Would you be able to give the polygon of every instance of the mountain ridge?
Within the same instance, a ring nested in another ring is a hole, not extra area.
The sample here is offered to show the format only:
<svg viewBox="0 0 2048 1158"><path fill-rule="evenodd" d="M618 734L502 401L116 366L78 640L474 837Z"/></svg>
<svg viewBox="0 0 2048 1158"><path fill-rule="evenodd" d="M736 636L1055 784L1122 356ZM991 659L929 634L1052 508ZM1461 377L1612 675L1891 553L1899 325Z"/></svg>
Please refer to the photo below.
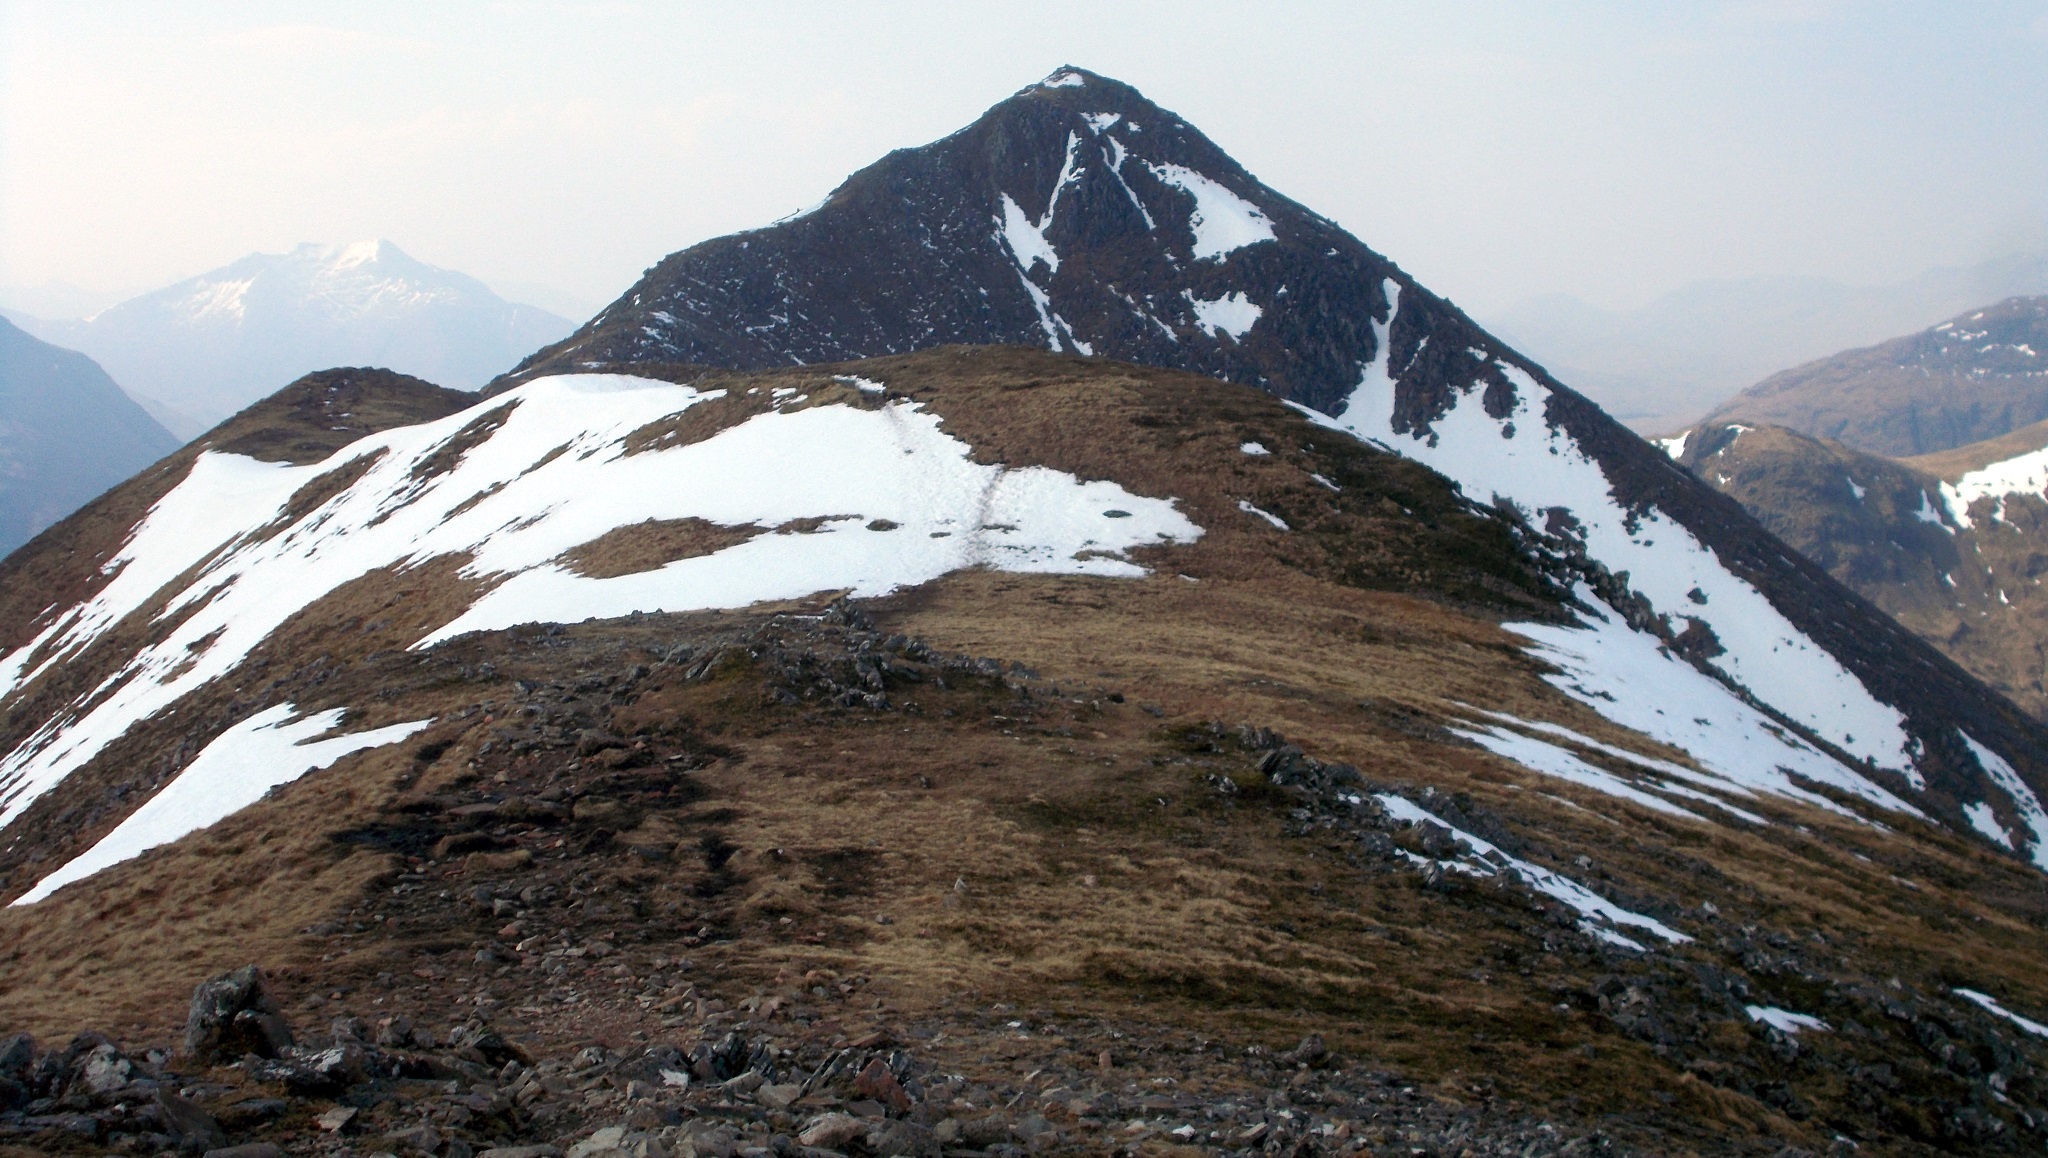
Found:
<svg viewBox="0 0 2048 1158"><path fill-rule="evenodd" d="M2043 560L2033 541L2048 522L2048 479L2041 467L2048 423L2040 423L1965 446L1905 459L1872 454L1786 427L1704 422L1664 442L1677 460L1710 485L1741 502L1780 537L2039 718L2048 715L2048 691L2042 680L2048 665L2048 626L2037 591Z"/></svg>
<svg viewBox="0 0 2048 1158"><path fill-rule="evenodd" d="M0 1016L47 1034L92 1024L122 1035L94 1064L176 1074L236 1137L304 1143L341 1094L370 1134L411 1130L424 1112L464 1144L581 1143L612 1126L669 1144L809 1129L826 1111L775 1109L783 1090L828 1089L850 1118L1089 1149L1182 1106L1147 1099L1163 1045L1195 1031L1215 1065L1169 1051L1220 1137L1355 1138L1432 1122L1371 1089L1464 1093L1464 1132L1520 1154L1588 1136L1740 1154L1852 1130L1869 1150L1990 1149L2039 1102L2025 1029L1971 996L2036 1009L2040 875L1979 833L1930 822L1869 775L1802 743L1620 621L1589 614L1511 512L1475 505L1448 479L1260 392L1193 374L1012 347L964 347L820 368L552 376L480 401L370 371L300 384L110 511L48 573L86 577L111 626L0 702L1 743L170 685L179 698L26 803L0 849L0 952L43 978L0 994ZM263 961L282 1026L237 1065L141 1058L194 985L247 960ZM1059 1067L1078 1036L1092 1055L1056 1074L1085 1108L1013 1114L1015 1061ZM104 1096L60 1068L34 1082L112 1134L149 1130L114 1086ZM1715 716L1718 741L1675 744L1609 717L1646 688L1659 707ZM563 1072L625 1075L704 1060L702 1080L556 1095L543 1082ZM905 1074L897 1110L866 1110L832 1066L879 1056ZM865 583L931 551L953 570L884 594ZM436 626L537 591L543 602L435 643ZM139 507L212 519L241 510L203 537L166 524L124 533ZM825 590L754 604L720 586L736 576ZM454 1116L413 1073L456 1075L481 1100ZM695 462L721 485L622 485ZM249 561L297 555L327 593L289 596L302 577ZM654 581L663 599L601 609L590 598ZM320 1077L317 1058L354 1043L363 1071ZM275 1121L230 1112L257 1091L289 1108ZM1070 525L1096 547L1033 553ZM814 434L852 430L849 459ZM506 539L549 539L516 564ZM25 600L0 616L49 622Z"/></svg>
<svg viewBox="0 0 2048 1158"><path fill-rule="evenodd" d="M2010 297L1989 306L1968 310L1914 334L1819 359L1775 374L1715 409L1702 423L1767 422L1838 440L1865 452L1897 457L1935 453L1978 442L2048 419L2048 297Z"/></svg>

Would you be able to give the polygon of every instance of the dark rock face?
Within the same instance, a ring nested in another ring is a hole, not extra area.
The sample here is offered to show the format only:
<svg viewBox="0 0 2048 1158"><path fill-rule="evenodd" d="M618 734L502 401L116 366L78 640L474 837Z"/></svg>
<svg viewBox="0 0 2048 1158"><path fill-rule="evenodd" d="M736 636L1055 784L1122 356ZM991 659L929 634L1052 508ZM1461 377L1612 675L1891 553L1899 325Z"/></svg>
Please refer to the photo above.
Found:
<svg viewBox="0 0 2048 1158"><path fill-rule="evenodd" d="M1391 384L1391 449L1415 455L1405 442L1437 448L1446 415L1474 393L1493 429L1444 446L1468 460L1494 454L1500 440L1560 433L1602 473L1613 502L1632 519L1655 508L1671 518L1880 699L1899 710L1918 745L1917 770L1940 798L1981 799L1984 772L1956 736L1959 726L2048 790L2048 737L2020 711L1761 527L1734 501L1717 493L1332 223L1266 187L1193 128L1124 84L1067 68L999 104L968 128L923 148L897 151L853 176L816 210L759 230L706 242L661 261L632 290L569 338L534 355L498 386L540 374L663 363L752 368L872 357L950 343L1016 343L1193 371L1255 386L1325 414L1342 415L1362 381L1381 372ZM1604 598L1701 670L1718 676L1714 608L1650 606L1615 560L1576 559ZM1522 495L1469 494L1474 501L1506 501L1540 522ZM1556 551L1586 553L1570 535L1559 535ZM1961 824L1949 800L1935 799L1934 809Z"/></svg>

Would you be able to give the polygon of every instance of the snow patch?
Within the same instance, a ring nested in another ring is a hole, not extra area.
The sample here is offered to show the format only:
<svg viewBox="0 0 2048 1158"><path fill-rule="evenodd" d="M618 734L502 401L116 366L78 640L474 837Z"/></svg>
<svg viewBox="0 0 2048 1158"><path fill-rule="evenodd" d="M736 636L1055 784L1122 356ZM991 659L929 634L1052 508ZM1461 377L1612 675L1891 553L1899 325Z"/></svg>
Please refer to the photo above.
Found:
<svg viewBox="0 0 2048 1158"><path fill-rule="evenodd" d="M1193 298L1192 293L1186 294L1195 314L1198 326L1210 330L1213 337L1220 338L1226 334L1234 340L1242 339L1263 314L1262 307L1254 303L1241 291L1234 292L1214 301Z"/></svg>
<svg viewBox="0 0 2048 1158"><path fill-rule="evenodd" d="M1825 796L1801 787L1794 777L1804 777L1888 810L1922 817L1921 811L1784 729L1719 682L1666 651L1654 637L1631 630L1618 616L1596 616L1576 627L1514 622L1505 627L1532 640L1531 655L1558 668L1544 680L1609 720L1688 753L1710 777L1697 783L1724 791L1773 795L1853 818L1855 814ZM1596 596L1582 587L1579 598L1590 603ZM1668 764L1662 770L1677 776L1680 766Z"/></svg>
<svg viewBox="0 0 2048 1158"><path fill-rule="evenodd" d="M1492 742L1469 733L1460 733L1488 748L1527 767L1666 812L1674 806L1656 796L1646 796L1633 785L1582 760L1566 750L1502 728L1488 728ZM1668 777L1747 799L1757 795L1750 787L1668 761L1643 755L1591 738L1564 726L1542 721L1524 720L1511 715L1471 708L1475 712L1509 724L1519 731L1551 735ZM1645 776L1645 786L1665 795L1706 803L1755 825L1768 826L1770 822L1764 817L1730 804L1717 795ZM1688 810L1678 809L1694 819L1704 819Z"/></svg>
<svg viewBox="0 0 2048 1158"><path fill-rule="evenodd" d="M1020 269L1028 274L1037 263L1043 262L1050 272L1056 273L1059 267L1059 257L1055 248L1044 236L1044 228L1050 224L1050 211L1041 222L1034 222L1006 192L1000 196L1003 212L1001 223L1001 235Z"/></svg>
<svg viewBox="0 0 2048 1158"><path fill-rule="evenodd" d="M1459 728L1449 729L1452 733L1475 743L1487 750L1537 772L1631 801L1652 811L1693 820L1703 820L1699 815L1661 798L1635 788L1614 775L1591 765L1564 749L1498 726L1488 726L1482 731Z"/></svg>
<svg viewBox="0 0 2048 1158"><path fill-rule="evenodd" d="M1977 499L2019 493L2042 495L2048 491L2048 446L1965 473L1952 484L1945 482L1941 484L1944 506L1951 517L1963 528L1974 528L1968 509Z"/></svg>
<svg viewBox="0 0 2048 1158"><path fill-rule="evenodd" d="M1767 1024L1787 1034L1796 1034L1805 1030L1826 1032L1831 1029L1825 1022L1815 1017L1769 1006L1747 1005L1745 1009L1751 1020Z"/></svg>
<svg viewBox="0 0 2048 1158"><path fill-rule="evenodd" d="M1979 743L1967 733L1958 730L1958 734L1968 747L1981 767L1996 786L2006 793L2030 837L2025 842L2031 861L2038 867L2048 870L2048 811L2034 792L2003 757ZM2008 839L2007 847L2015 847Z"/></svg>
<svg viewBox="0 0 2048 1158"><path fill-rule="evenodd" d="M272 707L229 728L210 743L175 778L84 853L57 869L12 903L16 906L33 904L69 884L209 826L262 799L271 790L331 764L354 752L398 742L431 725L431 720L412 721L363 732L316 739L340 725L345 710L335 709L292 720L296 709L289 703Z"/></svg>
<svg viewBox="0 0 2048 1158"><path fill-rule="evenodd" d="M1156 224L1148 209L1121 173L1124 162L1129 154L1121 141L1113 137L1106 138L1111 154L1110 170L1132 204L1140 214L1148 232L1156 229ZM1134 133L1138 127L1134 124L1129 127Z"/></svg>
<svg viewBox="0 0 2048 1158"><path fill-rule="evenodd" d="M1258 457L1269 456L1272 452L1260 443L1255 441L1248 441L1240 444L1240 451L1247 456Z"/></svg>
<svg viewBox="0 0 2048 1158"><path fill-rule="evenodd" d="M1433 813L1397 794L1379 794L1375 797L1394 819L1412 824L1427 823L1443 827L1471 850L1454 861L1430 861L1409 852L1410 860L1488 878L1502 872L1511 872L1537 891L1563 903L1581 914L1581 930L1621 947L1642 951L1645 946L1604 926L1618 926L1645 931L1669 943L1686 943L1693 939L1652 918L1623 909L1570 878L1509 855L1483 839L1449 825Z"/></svg>
<svg viewBox="0 0 2048 1158"><path fill-rule="evenodd" d="M1257 507L1246 500L1240 500L1237 505L1240 511L1256 516L1282 531L1290 530L1289 525L1278 517Z"/></svg>
<svg viewBox="0 0 2048 1158"><path fill-rule="evenodd" d="M1976 1004L1995 1015L2005 1019L2030 1034L2048 1038L2048 1026L2031 1020L2006 1009L1994 998L1982 992L1964 988L1955 988L1952 992Z"/></svg>
<svg viewBox="0 0 2048 1158"><path fill-rule="evenodd" d="M1198 259L1220 259L1240 248L1277 239L1270 220L1257 206L1205 175L1180 165L1147 163L1158 180L1189 193L1195 198L1196 206L1188 221L1195 237L1193 256Z"/></svg>
<svg viewBox="0 0 2048 1158"><path fill-rule="evenodd" d="M1963 805L1963 812L1973 828L1992 842L2010 850L2014 847L2012 833L1999 824L1994 811L1988 802L1974 802Z"/></svg>
<svg viewBox="0 0 2048 1158"><path fill-rule="evenodd" d="M831 201L831 193L811 205L774 220L770 225L780 225L799 220L814 214L826 206ZM673 322L672 318L666 320Z"/></svg>
<svg viewBox="0 0 2048 1158"><path fill-rule="evenodd" d="M1515 391L1514 409L1500 420L1488 415L1478 389L1460 394L1429 429L1393 430L1396 385L1390 364L1389 320L1373 322L1376 353L1335 419L1303 409L1309 419L1391 448L1450 477L1476 502L1508 499L1540 522L1543 511L1563 507L1579 520L1588 554L1616 573L1627 572L1631 587L1660 610L1706 620L1726 650L1709 662L1730 680L1861 760L1913 777L1913 751L1901 712L1873 696L1836 658L1793 626L1758 590L1732 573L1688 529L1655 508L1631 513L1616 500L1603 470L1564 430L1546 420L1547 390L1517 366L1494 363ZM1903 808L1902 802L1807 745L1801 764L1827 764L1837 771L1828 779L1854 781L1859 790ZM1399 310L1399 285L1390 278L1383 285L1395 312ZM1753 711L1744 727L1762 728L1768 719ZM1723 687L1711 698L1740 703ZM1711 600L1698 606L1690 595L1696 589ZM1607 715L1613 707L1602 701L1595 709ZM1684 666L1672 660L1663 667L1673 672ZM1757 736L1785 748L1766 731ZM1638 699L1642 690L1620 693ZM1531 626L1529 632L1559 631Z"/></svg>
<svg viewBox="0 0 2048 1158"><path fill-rule="evenodd" d="M886 394L886 387L880 383L864 377L852 375L836 375L834 380L868 394Z"/></svg>
<svg viewBox="0 0 2048 1158"><path fill-rule="evenodd" d="M1691 435L1693 431L1689 430L1668 438L1654 439L1651 441L1675 461L1682 458Z"/></svg>
<svg viewBox="0 0 2048 1158"><path fill-rule="evenodd" d="M1003 215L996 219L997 233L1011 252L1021 281L1035 308L1052 350L1061 350L1062 337L1078 352L1092 357L1093 348L1075 337L1070 326L1052 310L1049 295L1033 281L1033 271L1042 261L1049 274L1057 274L1060 262L1058 254L1045 235L1055 217L1061 195L1066 187L1082 174L1075 166L1076 151L1080 142L1077 134L1069 132L1063 164L1042 216L1034 222L1007 193L999 194Z"/></svg>
<svg viewBox="0 0 2048 1158"><path fill-rule="evenodd" d="M1954 535L1955 531L1942 517L1942 513L1936 510L1928 493L1924 489L1920 492L1921 504L1913 513L1919 521L1940 527L1949 533ZM1964 520L1963 525L1967 527L1968 523ZM1950 508L1950 514L1955 513ZM1945 494L1945 508L1947 507ZM1947 489L1944 484L1944 493Z"/></svg>
<svg viewBox="0 0 2048 1158"><path fill-rule="evenodd" d="M216 317L244 318L245 312L245 297L255 282L255 278L201 282L187 301L185 309L194 320Z"/></svg>

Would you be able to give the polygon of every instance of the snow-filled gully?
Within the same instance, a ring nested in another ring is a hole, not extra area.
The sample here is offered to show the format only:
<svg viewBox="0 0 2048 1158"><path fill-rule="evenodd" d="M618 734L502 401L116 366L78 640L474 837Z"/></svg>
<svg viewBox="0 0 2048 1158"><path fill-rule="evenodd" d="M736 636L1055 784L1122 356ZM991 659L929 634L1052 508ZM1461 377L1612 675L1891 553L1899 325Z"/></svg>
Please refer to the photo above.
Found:
<svg viewBox="0 0 2048 1158"><path fill-rule="evenodd" d="M724 394L618 374L539 378L446 419L372 434L316 464L297 467L206 451L181 483L154 505L107 567L112 579L91 600L62 612L35 640L0 659L0 702L91 644L188 570L199 569L156 616L163 633L89 696L0 759L0 827L123 735L232 669L286 620L348 582L378 570L460 557L483 593L451 621L420 624L416 648L470 632L528 623L734 607L834 590L872 597L965 568L1130 577L1146 574L1125 553L1144 544L1193 541L1203 533L1167 498L1147 497L1045 468L982 465L918 403L798 406L795 398L697 442L628 454L632 433ZM563 554L620 527L685 518L763 530L740 544L636 574L594 579L562 565ZM311 511L289 518L285 506L305 484L353 463L361 476ZM263 715L235 726L306 740L340 722L321 715L318 727ZM447 463L449 441L488 414L502 424ZM196 760L165 794L199 794L218 763ZM153 844L175 823L140 811L131 820ZM290 754L303 770L338 743L345 737ZM794 520L824 520L807 533L771 533ZM116 846L142 851L131 831Z"/></svg>

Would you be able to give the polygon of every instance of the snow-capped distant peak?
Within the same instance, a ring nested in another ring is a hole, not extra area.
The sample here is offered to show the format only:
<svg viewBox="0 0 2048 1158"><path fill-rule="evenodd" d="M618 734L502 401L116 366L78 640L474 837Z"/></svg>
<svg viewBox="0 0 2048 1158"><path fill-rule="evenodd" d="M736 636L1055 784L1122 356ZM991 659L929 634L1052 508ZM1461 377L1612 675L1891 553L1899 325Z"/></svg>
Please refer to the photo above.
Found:
<svg viewBox="0 0 2048 1158"><path fill-rule="evenodd" d="M282 253L253 253L219 268L113 306L83 321L48 324L37 336L94 357L124 388L190 421L174 433L187 438L308 373L346 365L379 365L454 388L474 389L511 366L519 357L571 330L568 320L504 300L475 278L415 259L387 239L370 239L341 243L304 242Z"/></svg>
<svg viewBox="0 0 2048 1158"><path fill-rule="evenodd" d="M378 261L389 243L381 240L371 240L350 243L339 248L330 264L334 269L347 269Z"/></svg>

